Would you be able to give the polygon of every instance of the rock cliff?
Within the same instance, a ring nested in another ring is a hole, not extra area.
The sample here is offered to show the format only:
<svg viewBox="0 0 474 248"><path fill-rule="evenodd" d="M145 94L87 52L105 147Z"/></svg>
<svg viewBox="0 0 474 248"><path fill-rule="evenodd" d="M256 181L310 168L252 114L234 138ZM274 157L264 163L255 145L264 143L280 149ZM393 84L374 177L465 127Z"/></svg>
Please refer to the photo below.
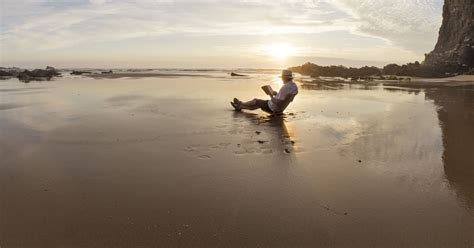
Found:
<svg viewBox="0 0 474 248"><path fill-rule="evenodd" d="M430 53L426 55L424 65L437 68L445 72L452 73L460 73L473 72L474 68L474 1L472 0L445 0L443 11L443 18L442 25L439 31L439 35L437 43L434 50Z"/></svg>

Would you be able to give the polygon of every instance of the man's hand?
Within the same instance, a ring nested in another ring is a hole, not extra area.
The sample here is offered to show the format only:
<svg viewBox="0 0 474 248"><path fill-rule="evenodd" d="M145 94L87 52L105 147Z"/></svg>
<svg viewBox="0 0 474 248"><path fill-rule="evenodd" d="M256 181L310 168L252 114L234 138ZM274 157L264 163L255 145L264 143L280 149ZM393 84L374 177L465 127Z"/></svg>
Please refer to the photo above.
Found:
<svg viewBox="0 0 474 248"><path fill-rule="evenodd" d="M279 94L275 91L271 92L274 94L272 95L276 95Z"/></svg>
<svg viewBox="0 0 474 248"><path fill-rule="evenodd" d="M272 101L275 105L279 106L280 105L282 101L280 99L273 97L275 96L270 96L270 101Z"/></svg>
<svg viewBox="0 0 474 248"><path fill-rule="evenodd" d="M285 98L285 99L282 100L272 96L270 96L270 100L273 101L271 102L281 108L282 106L286 107L291 102L295 95L291 96L290 94L290 96Z"/></svg>
<svg viewBox="0 0 474 248"><path fill-rule="evenodd" d="M270 101L271 101L275 103L275 100L277 100L273 95L269 95L270 99Z"/></svg>

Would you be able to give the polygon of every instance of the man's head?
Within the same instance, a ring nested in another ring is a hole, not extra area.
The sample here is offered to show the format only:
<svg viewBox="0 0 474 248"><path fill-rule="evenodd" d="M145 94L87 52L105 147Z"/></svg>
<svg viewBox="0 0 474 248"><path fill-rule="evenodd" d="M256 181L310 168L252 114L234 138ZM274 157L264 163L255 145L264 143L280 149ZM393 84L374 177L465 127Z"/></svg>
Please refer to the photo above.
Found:
<svg viewBox="0 0 474 248"><path fill-rule="evenodd" d="M293 73L289 70L282 70L282 72L281 77L284 84L288 83L288 82L292 81L293 77Z"/></svg>

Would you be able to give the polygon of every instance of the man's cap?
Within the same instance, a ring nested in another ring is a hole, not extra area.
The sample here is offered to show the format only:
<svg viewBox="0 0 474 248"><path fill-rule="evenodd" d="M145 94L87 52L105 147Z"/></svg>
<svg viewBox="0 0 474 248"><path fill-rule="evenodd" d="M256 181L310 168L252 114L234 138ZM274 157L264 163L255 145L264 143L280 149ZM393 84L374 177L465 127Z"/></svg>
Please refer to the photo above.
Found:
<svg viewBox="0 0 474 248"><path fill-rule="evenodd" d="M286 78L293 79L293 75L292 71L288 70L282 70L281 76L282 78Z"/></svg>

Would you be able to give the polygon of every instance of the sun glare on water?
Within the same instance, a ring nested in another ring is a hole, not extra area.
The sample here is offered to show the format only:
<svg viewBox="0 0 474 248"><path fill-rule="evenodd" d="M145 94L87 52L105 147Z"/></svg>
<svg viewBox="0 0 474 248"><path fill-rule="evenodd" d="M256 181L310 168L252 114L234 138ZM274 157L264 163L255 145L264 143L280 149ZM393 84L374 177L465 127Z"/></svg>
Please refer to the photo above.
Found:
<svg viewBox="0 0 474 248"><path fill-rule="evenodd" d="M272 43L265 48L265 52L270 56L276 59L282 60L294 55L294 54L296 50L292 45L285 43Z"/></svg>

